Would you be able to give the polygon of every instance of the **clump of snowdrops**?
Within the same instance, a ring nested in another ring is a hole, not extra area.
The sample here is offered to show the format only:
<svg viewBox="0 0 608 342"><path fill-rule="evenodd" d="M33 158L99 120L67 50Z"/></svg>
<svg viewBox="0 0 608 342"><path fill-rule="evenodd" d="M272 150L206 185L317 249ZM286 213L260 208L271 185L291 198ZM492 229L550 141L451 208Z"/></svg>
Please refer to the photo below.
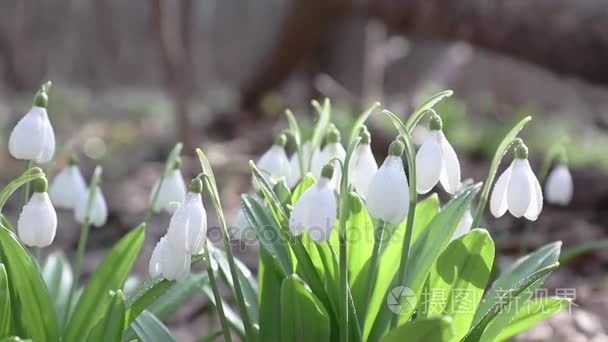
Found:
<svg viewBox="0 0 608 342"><path fill-rule="evenodd" d="M0 192L0 212L11 195L21 187L23 203L16 225L0 215L0 339L13 336L38 341L170 341L174 339L162 321L197 292L204 293L215 308L221 326L201 340L290 341L490 341L507 339L570 304L569 298L534 298L532 294L559 265L560 242L551 243L524 257L499 274L495 274L495 246L481 219L489 200L490 212L498 218L508 212L515 217L535 221L543 209L543 190L528 161L528 147L517 135L531 119L526 117L508 132L497 150L484 184L462 180L458 156L443 132L443 122L432 106L453 93L444 90L424 102L404 121L390 111L382 111L397 130L383 162L378 166L370 145L372 137L364 124L369 116L377 112L378 103L358 117L345 137L331 122L331 102L312 102L319 115L311 137L304 138L294 114L287 110L288 127L278 135L272 147L255 163L250 161L253 193L242 195L242 205L235 225L228 229L211 165L202 150L196 150L202 171L187 183L180 170L180 143L169 154L162 175L152 188L146 221L155 213L166 212L171 215L166 235L158 241L149 262L150 278L125 296L125 283L145 239L145 223L135 228L113 246L84 285L80 285L81 268L90 226L103 227L109 214L101 187L102 168L98 165L87 185L74 157L50 182L40 167L54 158L56 141L47 111L49 82L36 93L32 109L17 124L9 138L9 154L26 163L26 171ZM75 220L83 224L73 267L61 253L52 253L44 261L38 250L52 244L58 226L56 209L73 211ZM559 164L549 173L553 158L547 165L546 200L566 206L572 196L572 183L564 151L554 153ZM247 243L258 241L260 248L258 278L232 254L231 237ZM208 197L219 220L223 249L206 240L208 220L202 197ZM430 132L417 151L409 132L426 121ZM512 161L493 184L503 158ZM443 192L450 198L442 204L436 193L419 198L434 191ZM190 271L192 264L205 263L205 272ZM230 296L220 293L221 281L230 290ZM543 305L544 310L529 311Z"/></svg>

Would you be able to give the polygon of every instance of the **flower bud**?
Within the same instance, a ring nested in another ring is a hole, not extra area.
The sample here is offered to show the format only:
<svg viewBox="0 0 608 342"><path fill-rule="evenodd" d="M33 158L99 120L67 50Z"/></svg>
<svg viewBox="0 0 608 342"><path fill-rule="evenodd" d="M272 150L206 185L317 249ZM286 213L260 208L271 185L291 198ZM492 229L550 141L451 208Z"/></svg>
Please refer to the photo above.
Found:
<svg viewBox="0 0 608 342"><path fill-rule="evenodd" d="M206 238L207 228L207 218L201 195L202 187L202 183L199 178L195 178L192 182L188 193L185 199L177 210L173 214L170 223L167 235L167 240L173 249L181 253L193 254L201 250L201 246L204 242Z"/></svg>
<svg viewBox="0 0 608 342"><path fill-rule="evenodd" d="M55 237L57 228L57 218L55 210L47 193L47 182L45 178L41 178L34 181L34 193L22 210L19 217L17 227L19 237L25 245L33 247L45 247L50 245L53 241Z"/></svg>
<svg viewBox="0 0 608 342"><path fill-rule="evenodd" d="M566 164L560 164L549 173L545 186L545 191L547 202L557 205L566 206L571 202L573 194L573 182L572 177Z"/></svg>

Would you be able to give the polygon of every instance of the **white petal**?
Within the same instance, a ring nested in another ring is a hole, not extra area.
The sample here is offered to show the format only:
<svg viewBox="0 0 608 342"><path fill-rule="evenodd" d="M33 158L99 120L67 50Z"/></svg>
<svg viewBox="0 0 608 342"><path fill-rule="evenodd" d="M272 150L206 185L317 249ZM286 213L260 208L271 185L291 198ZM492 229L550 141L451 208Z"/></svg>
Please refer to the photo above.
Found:
<svg viewBox="0 0 608 342"><path fill-rule="evenodd" d="M154 209L155 212L160 212L162 209L172 214L175 210L175 203L181 203L185 198L187 190L184 179L180 170L179 169L175 169L167 175L163 181L162 186L159 192ZM150 203L153 199L160 182L159 179L154 185L150 195Z"/></svg>
<svg viewBox="0 0 608 342"><path fill-rule="evenodd" d="M409 208L409 199L408 184L402 162L400 157L392 156L388 156L372 180L369 187L366 204L371 216L380 219L396 224L401 223L407 215Z"/></svg>
<svg viewBox="0 0 608 342"><path fill-rule="evenodd" d="M86 196L87 192L86 184L81 172L76 165L70 165L63 169L53 180L49 188L49 194L52 201L56 208L75 209L81 199Z"/></svg>
<svg viewBox="0 0 608 342"><path fill-rule="evenodd" d="M530 163L526 163L527 167L527 173L529 181L532 186L532 193L531 202L524 216L529 220L534 221L538 218L542 210L543 204L543 199L542 190L538 180L532 170L529 164Z"/></svg>
<svg viewBox="0 0 608 342"><path fill-rule="evenodd" d="M333 143L326 145L321 153L323 155L322 159L323 163L322 162L321 169L328 163L333 159L336 159L344 162L346 156L346 152L343 147L340 143ZM339 192L341 177L341 164L336 161L333 162L334 170L333 176L331 180L333 187Z"/></svg>
<svg viewBox="0 0 608 342"><path fill-rule="evenodd" d="M473 218L471 213L470 210L466 210L466 211L464 215L460 221L454 233L453 232L452 240L454 240L469 232L472 227L471 226L473 222Z"/></svg>
<svg viewBox="0 0 608 342"><path fill-rule="evenodd" d="M55 138L53 129L51 124L48 118L46 111L44 111L43 124L43 141L42 150L40 154L36 160L37 163L46 163L52 160L55 152Z"/></svg>
<svg viewBox="0 0 608 342"><path fill-rule="evenodd" d="M518 218L524 215L527 211L532 201L533 194L532 189L532 185L528 176L528 171L529 165L527 159L514 159L511 174L507 188L507 202L509 211L513 216Z"/></svg>
<svg viewBox="0 0 608 342"><path fill-rule="evenodd" d="M573 182L572 177L567 166L563 165L558 165L549 174L545 187L545 193L547 202L554 204L566 206L571 202L573 194Z"/></svg>
<svg viewBox="0 0 608 342"><path fill-rule="evenodd" d="M188 276L190 269L191 255L187 253L173 249L169 243L167 242L163 248L161 248L161 271L164 277L168 280L175 280L180 281L184 279Z"/></svg>
<svg viewBox="0 0 608 342"><path fill-rule="evenodd" d="M104 225L107 221L108 214L108 210L106 201L102 191L99 186L96 191L95 197L93 201L90 214L89 221L92 225L96 227L100 227ZM85 218L89 195L90 191L88 189L86 193L81 199L76 207L75 212L75 218L78 223L83 223Z"/></svg>
<svg viewBox="0 0 608 342"><path fill-rule="evenodd" d="M45 148L47 129L45 120L48 121L46 114L46 109L39 107L33 107L17 124L11 133L9 140L9 151L12 156L17 159L28 160L38 160L43 154Z"/></svg>
<svg viewBox="0 0 608 342"><path fill-rule="evenodd" d="M171 219L167 235L167 240L169 244L175 250L190 254L200 251L200 247L206 236L207 224L206 212L203 205L201 195L196 193L188 193L184 202L174 213Z"/></svg>
<svg viewBox="0 0 608 342"><path fill-rule="evenodd" d="M51 244L55 237L57 226L57 216L54 208L47 193L34 193L29 201L23 208L18 220L18 234L23 243L29 246L36 247L45 247Z"/></svg>
<svg viewBox="0 0 608 342"><path fill-rule="evenodd" d="M162 249L166 247L166 239L164 236L156 245L154 249L150 258L149 265L149 275L153 278L159 276L162 272L161 265Z"/></svg>
<svg viewBox="0 0 608 342"><path fill-rule="evenodd" d="M427 137L417 153L416 158L416 186L418 194L424 194L430 191L439 181L443 165L442 152L439 142L439 136L438 131L432 131Z"/></svg>
<svg viewBox="0 0 608 342"><path fill-rule="evenodd" d="M289 224L291 233L295 236L299 235L305 230L309 230L312 239L318 242L327 240L336 222L337 214L337 200L332 183L324 178L322 178L311 187L305 191L295 205L290 218Z"/></svg>
<svg viewBox="0 0 608 342"><path fill-rule="evenodd" d="M440 181L443 187L448 193L453 194L457 191L461 184L461 177L460 164L456 152L444 136L443 132L439 132L443 161L441 173L440 177Z"/></svg>
<svg viewBox="0 0 608 342"><path fill-rule="evenodd" d="M355 190L365 199L370 183L377 171L378 167L369 144L364 144L358 146L354 153L349 166L349 179Z"/></svg>
<svg viewBox="0 0 608 342"><path fill-rule="evenodd" d="M287 156L283 147L274 144L268 151L263 154L256 165L260 171L262 171L270 180L283 178L286 180L290 180L291 167ZM256 188L257 183L254 179L253 183Z"/></svg>
<svg viewBox="0 0 608 342"><path fill-rule="evenodd" d="M502 173L496 182L493 189L490 200L490 210L493 216L497 218L503 216L508 209L507 200L507 188L512 171L513 163L511 163L507 169Z"/></svg>

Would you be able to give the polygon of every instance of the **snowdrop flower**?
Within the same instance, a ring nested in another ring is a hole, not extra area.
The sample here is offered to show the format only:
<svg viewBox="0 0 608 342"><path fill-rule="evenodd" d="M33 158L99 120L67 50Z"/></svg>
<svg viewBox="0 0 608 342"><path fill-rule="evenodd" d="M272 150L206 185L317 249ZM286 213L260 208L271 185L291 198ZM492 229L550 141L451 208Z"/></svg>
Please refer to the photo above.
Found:
<svg viewBox="0 0 608 342"><path fill-rule="evenodd" d="M296 202L289 221L289 226L291 233L295 236L301 235L306 230L308 230L312 239L318 242L326 241L329 237L337 219L337 200L334 186L331 180L334 172L334 168L331 164L327 164L323 169L321 173L321 177L316 181L314 185L307 189Z"/></svg>
<svg viewBox="0 0 608 342"><path fill-rule="evenodd" d="M55 210L47 193L47 180L44 178L39 178L34 183L35 192L23 208L18 220L18 235L24 244L31 247L45 247L50 245L55 238L57 226L57 218Z"/></svg>
<svg viewBox="0 0 608 342"><path fill-rule="evenodd" d="M288 185L293 188L301 180L302 176L300 166L300 161L297 152L291 155L289 160L290 166L290 177L288 180ZM313 153L310 141L308 141L302 145L301 150L302 148L303 160L305 165L307 164L318 155L319 151L318 150Z"/></svg>
<svg viewBox="0 0 608 342"><path fill-rule="evenodd" d="M368 209L371 216L394 224L400 224L407 216L409 209L409 202L408 181L403 166L401 157L404 150L404 144L398 140L394 140L389 147L389 154L371 181L369 187L366 203Z"/></svg>
<svg viewBox="0 0 608 342"><path fill-rule="evenodd" d="M471 230L471 226L473 223L473 218L470 209L466 210L455 231L454 231L453 235L451 239L452 241L458 238L467 233Z"/></svg>
<svg viewBox="0 0 608 342"><path fill-rule="evenodd" d="M515 158L507 169L502 174L498 179L495 185L491 196L490 203L491 213L496 217L501 217L508 210L514 217L518 218L523 216L527 219L532 221L536 220L542 210L543 200L543 196L539 182L534 174L528 161L528 148L521 142L515 149Z"/></svg>
<svg viewBox="0 0 608 342"><path fill-rule="evenodd" d="M371 181L378 170L378 166L372 152L370 144L371 140L371 136L367 130L365 130L360 133L361 138L361 142L356 148L352 156L349 167L349 180L357 192L365 199Z"/></svg>
<svg viewBox="0 0 608 342"><path fill-rule="evenodd" d="M344 162L346 156L346 152L340 141L341 138L340 133L336 128L331 126L326 137L326 144L319 154L315 161L313 163L313 175L317 180L321 176L322 170L326 164L330 163L333 158ZM333 176L331 179L333 187L339 191L339 187L341 178L341 169L340 164L335 160L333 164L334 168Z"/></svg>
<svg viewBox="0 0 608 342"><path fill-rule="evenodd" d="M171 219L167 235L167 240L172 249L181 253L193 254L201 251L206 238L207 228L207 218L201 195L203 188L203 182L198 178L194 178L191 183L189 191L185 199L180 206L174 213Z"/></svg>
<svg viewBox="0 0 608 342"><path fill-rule="evenodd" d="M286 137L284 134L280 134L271 148L263 154L256 164L259 170L267 176L270 175L271 185L277 182L272 180L283 178L287 180L290 179L290 174L291 170L290 163L285 151ZM256 180L252 180L253 185L257 190L258 186Z"/></svg>
<svg viewBox="0 0 608 342"><path fill-rule="evenodd" d="M81 200L87 196L87 186L82 174L77 164L77 159L73 156L70 160L69 165L59 172L59 174L53 179L49 191L49 195L56 208L71 209L75 209Z"/></svg>
<svg viewBox="0 0 608 342"><path fill-rule="evenodd" d="M9 152L14 158L22 160L30 160L39 163L45 163L50 161L53 157L55 150L55 138L53 129L49 120L46 108L47 107L48 97L46 93L46 85L36 94L33 106L29 112L19 121L10 134L9 143Z"/></svg>
<svg viewBox="0 0 608 342"><path fill-rule="evenodd" d="M255 231L253 229L246 218L245 214L242 208L240 208L237 215L231 228L231 235L238 240L249 243L255 242L257 240Z"/></svg>
<svg viewBox="0 0 608 342"><path fill-rule="evenodd" d="M161 180L157 180L153 186L150 195L150 203L151 205L157 192L156 201L153 208L154 212L159 212L164 210L170 213L174 212L176 208L175 204L180 203L184 200L187 191L184 179L180 169L181 165L181 161L178 159L172 169L164 178L162 182L162 187L158 190Z"/></svg>
<svg viewBox="0 0 608 342"><path fill-rule="evenodd" d="M149 264L149 272L151 277L156 277L161 275L168 280L174 281L175 280L179 281L184 279L189 275L191 260L191 254L176 251L168 244L166 236L163 236L154 248Z"/></svg>
<svg viewBox="0 0 608 342"><path fill-rule="evenodd" d="M565 164L562 163L553 169L548 176L545 186L545 191L547 202L558 205L566 206L570 203L573 195L573 184L572 177L568 168Z"/></svg>
<svg viewBox="0 0 608 342"><path fill-rule="evenodd" d="M98 186L95 192L95 196L94 196L90 214L89 221L92 225L96 227L100 227L104 225L107 221L108 214L108 210L105 198L102 191L100 187ZM76 221L80 223L84 223L88 202L90 195L90 189L87 189L85 194L79 201L75 209L75 217Z"/></svg>
<svg viewBox="0 0 608 342"><path fill-rule="evenodd" d="M441 119L438 115L434 114L431 119L430 124L430 131L420 148L416 156L416 170L417 182L416 187L419 194L424 194L430 191L439 181L448 194L452 194L456 192L461 182L460 165L456 154L452 146L450 145L442 131L442 123Z"/></svg>

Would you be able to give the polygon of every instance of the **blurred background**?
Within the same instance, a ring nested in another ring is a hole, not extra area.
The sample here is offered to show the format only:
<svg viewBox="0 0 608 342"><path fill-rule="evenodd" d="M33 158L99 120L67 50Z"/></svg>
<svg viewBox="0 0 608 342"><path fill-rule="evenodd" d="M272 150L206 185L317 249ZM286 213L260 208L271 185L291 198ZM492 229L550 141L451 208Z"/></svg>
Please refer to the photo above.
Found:
<svg viewBox="0 0 608 342"><path fill-rule="evenodd" d="M533 229L528 249L562 239L566 248L608 236L608 3L604 0L468 0L454 1L424 0L178 0L121 1L117 0L0 0L0 184L5 184L24 167L8 155L7 143L9 131L30 107L32 98L42 81L53 80L48 111L59 141L56 162L46 167L51 175L64 165L71 153L79 153L86 176L98 163L104 166L103 187L111 212L107 227L92 231L84 276L100 261L108 246L143 219L152 182L160 175L165 157L176 142L182 141L189 156L198 145L206 150L217 171L223 203L231 220L238 210L240 193L250 191L247 161L256 158L271 145L274 135L287 125L282 112L289 107L309 126L315 118L309 100L331 97L337 127L348 127L355 116L376 101L404 118L425 97L445 88L456 93L435 108L444 119L444 131L460 155L464 178L485 179L490 160L505 132L523 115L534 115L523 136L530 147L533 169L538 170L549 147L556 143L566 143L575 185L574 201L566 208L547 205ZM575 288L575 308L528 333L520 340L608 341L608 252L600 249L571 261L549 280L550 289ZM188 341L208 330L206 301L199 295L168 321L178 340ZM496 220L486 217L506 264L520 254L525 223L506 217ZM50 247L73 257L80 230L68 213L61 213L58 240ZM369 120L377 160L382 160L395 133L387 120L379 114ZM138 278L147 278L147 260L155 242L165 231L170 217L160 215L150 225L147 245L139 261ZM240 253L252 269L257 269L255 245ZM185 157L185 177L198 174L198 161ZM18 199L7 208L15 219Z"/></svg>

